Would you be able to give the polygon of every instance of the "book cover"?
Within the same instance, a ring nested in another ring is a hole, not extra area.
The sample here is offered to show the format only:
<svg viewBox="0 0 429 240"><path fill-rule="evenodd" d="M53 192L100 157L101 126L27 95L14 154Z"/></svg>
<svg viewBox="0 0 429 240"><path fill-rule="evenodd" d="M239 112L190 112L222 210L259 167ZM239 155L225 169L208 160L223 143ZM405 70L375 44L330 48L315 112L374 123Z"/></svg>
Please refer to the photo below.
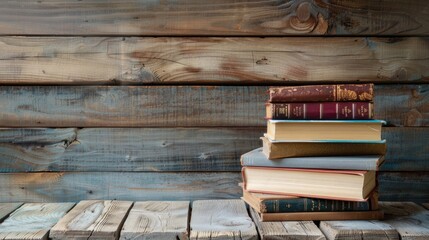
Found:
<svg viewBox="0 0 429 240"><path fill-rule="evenodd" d="M384 155L386 152L386 140L374 141L318 141L305 142L299 141L273 141L266 137L261 137L263 147L262 150L263 154L269 159L273 159L295 157L327 156L342 156L365 155Z"/></svg>
<svg viewBox="0 0 429 240"><path fill-rule="evenodd" d="M335 85L316 85L298 86L276 87L272 87L268 90L269 94L269 102L273 103L290 102L324 102L347 101L372 101L374 96L374 84L337 84Z"/></svg>
<svg viewBox="0 0 429 240"><path fill-rule="evenodd" d="M293 119L314 120L321 119L332 120L339 119L337 120L354 119L372 119L374 116L374 110L373 103L369 102L317 102L313 103L266 103L266 119L281 120Z"/></svg>
<svg viewBox="0 0 429 240"><path fill-rule="evenodd" d="M323 221L346 220L378 220L383 219L384 215L383 211L379 210L371 211L365 211L343 212L304 212L282 213L258 213L251 209L259 218L262 221Z"/></svg>
<svg viewBox="0 0 429 240"><path fill-rule="evenodd" d="M384 160L383 155L368 155L346 156L327 156L305 157L297 157L283 158L272 160L268 159L262 151L262 147L241 155L241 162L242 166L255 166L264 167L287 168L302 168L317 169L358 170L377 170Z"/></svg>
<svg viewBox="0 0 429 240"><path fill-rule="evenodd" d="M280 195L256 193L251 193L243 189L243 195L242 199L258 212L261 213L272 213L295 212L319 212L342 211L361 211L378 210L378 201L376 192L375 191L367 201L345 201L309 198Z"/></svg>

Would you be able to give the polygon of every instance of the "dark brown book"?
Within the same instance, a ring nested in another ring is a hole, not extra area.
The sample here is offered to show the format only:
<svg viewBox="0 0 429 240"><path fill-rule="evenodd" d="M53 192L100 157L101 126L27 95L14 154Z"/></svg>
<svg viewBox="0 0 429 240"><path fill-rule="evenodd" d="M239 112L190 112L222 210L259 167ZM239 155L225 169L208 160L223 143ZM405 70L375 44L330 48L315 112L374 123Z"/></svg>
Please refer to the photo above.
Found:
<svg viewBox="0 0 429 240"><path fill-rule="evenodd" d="M384 155L386 152L386 144L384 140L376 142L337 142L301 142L287 141L289 142L281 141L272 141L265 137L262 137L263 145L263 152L267 158L272 159L295 157L331 156L343 156L366 155Z"/></svg>
<svg viewBox="0 0 429 240"><path fill-rule="evenodd" d="M384 215L383 211L379 210L375 210L373 211L366 211L344 212L304 212L282 213L257 213L255 212L261 221L324 221L347 220L379 220L383 219Z"/></svg>
<svg viewBox="0 0 429 240"><path fill-rule="evenodd" d="M269 89L269 102L273 103L306 102L324 102L347 101L373 101L373 92L374 84L338 84L336 85L317 85L299 86L277 87L273 87Z"/></svg>
<svg viewBox="0 0 429 240"><path fill-rule="evenodd" d="M311 103L266 103L266 119L281 120L295 119L298 120L336 120L359 119L363 120L368 119L373 119L374 113L373 102L313 102Z"/></svg>

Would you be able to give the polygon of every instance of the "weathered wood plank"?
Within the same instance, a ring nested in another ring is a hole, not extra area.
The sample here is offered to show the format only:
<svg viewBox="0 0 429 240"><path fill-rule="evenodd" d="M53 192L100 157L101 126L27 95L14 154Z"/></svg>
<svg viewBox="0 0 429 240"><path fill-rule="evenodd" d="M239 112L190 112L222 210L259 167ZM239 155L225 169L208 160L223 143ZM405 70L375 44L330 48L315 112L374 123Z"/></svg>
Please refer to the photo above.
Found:
<svg viewBox="0 0 429 240"><path fill-rule="evenodd" d="M136 202L130 212L121 231L120 240L136 239L160 239L183 240L188 239L188 218L190 210L189 203L188 201L176 201L172 202L160 201L150 201L146 202Z"/></svg>
<svg viewBox="0 0 429 240"><path fill-rule="evenodd" d="M47 171L196 171L240 171L240 155L261 146L260 138L266 129L262 128L112 128L66 129L60 128L54 129L48 128L26 129L0 129L0 172Z"/></svg>
<svg viewBox="0 0 429 240"><path fill-rule="evenodd" d="M258 239L258 235L254 224L252 220L249 216L244 202L241 200L204 200L194 201L192 205L192 213L190 225L191 230L190 235L190 239L198 240L211 239Z"/></svg>
<svg viewBox="0 0 429 240"><path fill-rule="evenodd" d="M79 201L85 199L112 199L137 201L160 200L164 201L171 200L223 199L228 198L239 198L242 194L242 190L238 184L242 181L240 172L209 172L205 173L197 172L176 173L166 172L66 172L62 173L56 172L46 173L0 173L0 202L20 201L25 202L38 202ZM429 172L380 172L378 176L380 200L387 201L402 201L429 202L428 186L429 182Z"/></svg>
<svg viewBox="0 0 429 240"><path fill-rule="evenodd" d="M388 224L376 220L372 221L320 221L320 229L328 240L339 240L343 239L354 240L398 240L400 239L397 231L393 227Z"/></svg>
<svg viewBox="0 0 429 240"><path fill-rule="evenodd" d="M26 203L19 208L8 217L4 222L0 224L0 239L48 239L48 233L51 227L74 206L74 203Z"/></svg>
<svg viewBox="0 0 429 240"><path fill-rule="evenodd" d="M388 223L396 229L400 235L402 240L422 240L429 239L429 211L422 207L414 203L410 202L380 202L380 206L385 214L385 218L383 222Z"/></svg>
<svg viewBox="0 0 429 240"><path fill-rule="evenodd" d="M406 201L421 202L425 202L429 201L429 172L380 172L378 175L380 198L381 201Z"/></svg>
<svg viewBox="0 0 429 240"><path fill-rule="evenodd" d="M301 240L325 240L325 237L316 225L311 221L294 221L272 222L262 222L259 216L254 209L250 207L250 213L253 220L258 230L259 235L261 240L275 240L286 239Z"/></svg>
<svg viewBox="0 0 429 240"><path fill-rule="evenodd" d="M240 155L261 146L260 136L267 130L264 126L256 128L101 128L69 129L65 128L0 129L0 172L68 171L212 171L241 171L241 166L239 161ZM381 167L382 171L429 171L429 144L429 128L409 127L405 128L393 127L384 127L382 133L383 138L387 140L388 145L385 163Z"/></svg>
<svg viewBox="0 0 429 240"><path fill-rule="evenodd" d="M87 240L94 239L109 239L114 240L119 238L121 228L125 220L127 214L133 203L133 202L128 201L95 200L80 201L73 209L62 218L58 222L50 231L49 237L54 240L71 239L83 239Z"/></svg>
<svg viewBox="0 0 429 240"><path fill-rule="evenodd" d="M263 86L116 86L109 87L99 86L0 86L0 113L0 127L169 127L234 126L243 127L266 126L264 103L267 99L267 87ZM375 117L387 121L389 125L400 126L429 126L429 85L377 85L375 91Z"/></svg>
<svg viewBox="0 0 429 240"><path fill-rule="evenodd" d="M427 82L429 78L429 38L408 37L404 38L291 38L137 38L71 37L0 37L1 59L0 84L17 85L21 84L84 85L108 84L112 85L123 84L137 85L148 84L175 84L180 83L209 84L289 84L323 82L355 82L359 81L387 83L402 82Z"/></svg>
<svg viewBox="0 0 429 240"><path fill-rule="evenodd" d="M0 222L1 222L11 213L16 209L22 205L24 203L0 203Z"/></svg>
<svg viewBox="0 0 429 240"><path fill-rule="evenodd" d="M58 1L49 0L36 2L20 0L5 2L0 11L0 20L3 24L0 29L0 34L19 35L25 34L70 35L262 35L317 34L342 35L349 34L410 35L429 34L429 20L427 12L428 6L425 0L417 0L410 4L405 0L378 2L362 0L358 1L323 1L278 1L274 0L262 1L241 0L235 1L216 0L212 1L201 1L195 0L170 2L133 0L125 2L118 0L73 2L64 0Z"/></svg>
<svg viewBox="0 0 429 240"><path fill-rule="evenodd" d="M9 174L0 174L0 202L20 201L33 202L37 202L78 201L86 199L109 199L135 201L145 201L160 200L165 201L172 200L176 201L185 200L208 199L239 198L241 194L241 189L238 185L241 180L240 172L210 173L160 173L156 172L152 173L148 172L71 172L61 173L55 172L53 173L31 173Z"/></svg>

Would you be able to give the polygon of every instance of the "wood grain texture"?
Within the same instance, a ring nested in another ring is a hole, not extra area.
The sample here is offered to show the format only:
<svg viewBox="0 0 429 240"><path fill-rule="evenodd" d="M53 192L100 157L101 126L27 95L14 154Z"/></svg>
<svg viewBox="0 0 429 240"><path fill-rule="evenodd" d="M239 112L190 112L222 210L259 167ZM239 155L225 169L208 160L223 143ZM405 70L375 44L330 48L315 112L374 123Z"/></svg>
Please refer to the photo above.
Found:
<svg viewBox="0 0 429 240"><path fill-rule="evenodd" d="M219 239L238 239L242 240L247 239L258 240L258 235L255 226L252 220L249 216L244 201L235 199L233 200L204 200L194 201L192 205L192 213L190 225L191 230L190 235L190 240Z"/></svg>
<svg viewBox="0 0 429 240"><path fill-rule="evenodd" d="M48 233L51 227L73 207L75 203L26 203L11 214L4 222L0 224L0 239L35 239L48 239Z"/></svg>
<svg viewBox="0 0 429 240"><path fill-rule="evenodd" d="M254 209L250 207L250 213L253 220L258 230L259 235L261 240L282 240L280 239L289 240L325 240L325 237L316 225L311 221L293 221L271 222L262 222L258 214Z"/></svg>
<svg viewBox="0 0 429 240"><path fill-rule="evenodd" d="M238 184L242 181L240 172L186 172L182 173L164 172L51 172L45 173L0 173L0 202L20 201L25 202L40 202L79 201L85 199L111 199L137 201L170 201L208 199L224 199L239 198L242 194L242 189ZM387 201L404 201L429 202L428 186L429 180L429 172L380 172L378 176L380 200Z"/></svg>
<svg viewBox="0 0 429 240"><path fill-rule="evenodd" d="M50 231L49 238L56 240L61 240L65 239L74 240L86 240L99 239L114 240L119 238L120 231L127 215L127 214L133 203L129 201L114 201L92 200L80 201L75 207L62 218L58 222Z"/></svg>
<svg viewBox="0 0 429 240"><path fill-rule="evenodd" d="M150 201L146 202L135 202L128 216L121 231L120 240L128 240L132 239L136 240L141 239L160 239L183 240L188 239L188 218L190 211L189 201L173 201L169 202L165 201Z"/></svg>
<svg viewBox="0 0 429 240"><path fill-rule="evenodd" d="M241 171L241 166L238 160L242 154L261 146L260 136L267 130L264 126L255 128L106 128L86 128L82 129L72 128L20 128L16 129L6 128L0 129L0 172L71 171L207 171ZM385 163L381 167L382 171L429 171L429 145L429 128L409 127L404 128L396 127L384 127L381 135L387 142L387 151Z"/></svg>
<svg viewBox="0 0 429 240"><path fill-rule="evenodd" d="M367 221L364 220L360 221L320 221L320 229L328 240L340 240L344 239L351 240L398 240L400 239L397 231L390 225L376 220L372 221Z"/></svg>
<svg viewBox="0 0 429 240"><path fill-rule="evenodd" d="M0 46L2 65L0 69L0 84L18 85L22 84L43 85L92 85L107 84L111 85L182 84L284 84L335 82L356 82L360 81L385 83L406 82L429 82L429 38L412 37L396 38L361 38L357 37L329 38L155 38L60 37L0 37Z"/></svg>
<svg viewBox="0 0 429 240"><path fill-rule="evenodd" d="M39 202L78 201L86 199L94 199L140 201L155 201L160 200L165 201L172 200L176 201L183 200L208 199L239 198L241 194L241 189L238 185L241 180L240 172L210 173L176 173L170 172L166 173L150 172L66 172L64 173L54 172L52 173L32 173L10 174L0 174L0 202L22 201L31 202Z"/></svg>
<svg viewBox="0 0 429 240"><path fill-rule="evenodd" d="M383 222L387 223L394 227L398 232L402 240L422 240L429 239L429 211L424 208L423 207L411 202L380 202L380 206L385 214L385 218Z"/></svg>
<svg viewBox="0 0 429 240"><path fill-rule="evenodd" d="M240 171L241 167L239 161L240 155L261 146L259 138L266 131L262 128L86 128L82 129L68 128L0 129L0 172L47 171L182 171Z"/></svg>
<svg viewBox="0 0 429 240"><path fill-rule="evenodd" d="M267 99L267 87L263 86L110 86L0 86L0 127L187 127L224 126L251 127L258 126L265 127L267 122L263 119L265 108L264 103ZM420 85L377 85L375 89L375 118L386 120L390 126L429 126L429 85Z"/></svg>
<svg viewBox="0 0 429 240"><path fill-rule="evenodd" d="M0 203L0 223L11 213L16 209L22 205L24 203Z"/></svg>
<svg viewBox="0 0 429 240"><path fill-rule="evenodd" d="M358 1L342 1L338 0L330 1L281 1L273 0L259 1L245 0L227 1L223 0L205 1L192 0L184 1L167 2L156 0L150 1L132 0L125 3L119 0L73 2L65 0L56 1L50 0L35 2L20 0L6 2L0 11L0 20L3 24L0 29L0 34L19 35L43 34L52 35L229 35L257 35L324 34L334 35L359 34L399 35L408 34L420 35L429 33L428 4L423 0L417 0L410 4L405 0L378 2L362 0Z"/></svg>

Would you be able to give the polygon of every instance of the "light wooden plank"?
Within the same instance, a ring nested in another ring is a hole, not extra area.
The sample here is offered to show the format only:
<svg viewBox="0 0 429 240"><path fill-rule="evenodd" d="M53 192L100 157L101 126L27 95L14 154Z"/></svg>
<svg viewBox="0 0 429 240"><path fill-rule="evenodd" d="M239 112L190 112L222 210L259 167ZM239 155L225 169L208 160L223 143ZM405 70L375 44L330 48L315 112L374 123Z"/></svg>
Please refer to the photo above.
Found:
<svg viewBox="0 0 429 240"><path fill-rule="evenodd" d="M23 204L24 203L0 203L0 222L1 222L12 212Z"/></svg>
<svg viewBox="0 0 429 240"><path fill-rule="evenodd" d="M264 102L268 99L266 91L269 87L261 86L116 86L110 87L102 86L0 86L0 113L0 127L181 127L230 126L245 127L266 126ZM386 120L389 125L400 126L429 126L429 85L377 85L375 89L375 118Z"/></svg>
<svg viewBox="0 0 429 240"><path fill-rule="evenodd" d="M38 202L79 201L85 199L111 199L135 201L147 201L158 200L167 201L171 200L178 201L184 200L207 199L239 198L241 194L241 189L238 185L241 180L240 172L210 172L206 173L196 172L181 173L167 172L66 172L45 172L38 173L0 174L0 202L22 201L27 202Z"/></svg>
<svg viewBox="0 0 429 240"><path fill-rule="evenodd" d="M73 207L75 203L26 203L19 208L8 217L4 222L0 224L0 239L48 239L48 233L51 227Z"/></svg>
<svg viewBox="0 0 429 240"><path fill-rule="evenodd" d="M390 225L376 220L372 221L320 221L320 229L328 240L340 240L344 239L351 240L398 240L400 239L397 231Z"/></svg>
<svg viewBox="0 0 429 240"><path fill-rule="evenodd" d="M422 240L429 239L429 211L422 207L414 203L410 202L380 202L380 205L379 205L384 212L385 216L384 222L389 224L395 228L400 235L402 240Z"/></svg>
<svg viewBox="0 0 429 240"><path fill-rule="evenodd" d="M0 45L2 64L0 70L0 84L18 85L22 84L81 85L89 85L105 84L116 85L129 84L133 85L156 84L225 84L288 84L324 82L356 82L360 81L385 83L406 82L427 82L429 75L429 38L409 37L392 39L384 38L359 38L354 37L336 38L141 38L71 37L0 37Z"/></svg>
<svg viewBox="0 0 429 240"><path fill-rule="evenodd" d="M300 240L325 240L325 237L316 225L311 221L294 221L272 222L262 222L259 216L254 209L250 207L251 216L258 230L259 235L261 240L277 240L281 239Z"/></svg>
<svg viewBox="0 0 429 240"><path fill-rule="evenodd" d="M50 0L35 2L22 0L5 2L0 11L0 20L2 24L0 34L20 35L25 34L70 35L224 35L262 35L317 34L342 35L348 34L359 35L392 35L429 34L428 25L427 3L423 0L417 0L410 4L405 0L378 2L360 0L356 1L329 1L325 0L319 1L277 1L273 0L263 1L240 0L236 1L215 0L209 1L201 1L195 0L168 2L155 0L151 1L130 0L125 2L118 0L73 2L65 0L56 1Z"/></svg>
<svg viewBox="0 0 429 240"><path fill-rule="evenodd" d="M120 231L125 220L127 214L133 203L129 201L96 200L87 200L80 202L55 225L51 230L49 236L50 238L55 240L70 239L84 239L88 240L93 239L119 239Z"/></svg>
<svg viewBox="0 0 429 240"><path fill-rule="evenodd" d="M130 212L121 231L120 240L139 239L167 239L176 240L178 239L183 240L188 239L188 217L190 210L188 201L173 201L169 202L165 201L150 201L146 202L135 202Z"/></svg>
<svg viewBox="0 0 429 240"><path fill-rule="evenodd" d="M190 239L200 240L207 239L258 239L258 235L254 224L247 212L246 206L242 200L200 200L198 201L194 201L192 205L192 213L190 225L191 230Z"/></svg>
<svg viewBox="0 0 429 240"><path fill-rule="evenodd" d="M106 128L86 128L82 129L70 128L24 128L0 129L0 172L66 171L234 171L241 171L241 166L238 160L242 154L261 146L260 136L266 131L266 126L254 128ZM409 127L404 128L394 127L384 127L382 133L383 138L387 141L388 145L385 163L381 167L382 171L429 171L429 144L429 128Z"/></svg>
<svg viewBox="0 0 429 240"><path fill-rule="evenodd" d="M259 128L106 128L66 129L62 128L8 129L0 129L0 172L49 171L184 171L240 171L241 167L238 159L244 153L261 146L260 138L267 128Z"/></svg>

